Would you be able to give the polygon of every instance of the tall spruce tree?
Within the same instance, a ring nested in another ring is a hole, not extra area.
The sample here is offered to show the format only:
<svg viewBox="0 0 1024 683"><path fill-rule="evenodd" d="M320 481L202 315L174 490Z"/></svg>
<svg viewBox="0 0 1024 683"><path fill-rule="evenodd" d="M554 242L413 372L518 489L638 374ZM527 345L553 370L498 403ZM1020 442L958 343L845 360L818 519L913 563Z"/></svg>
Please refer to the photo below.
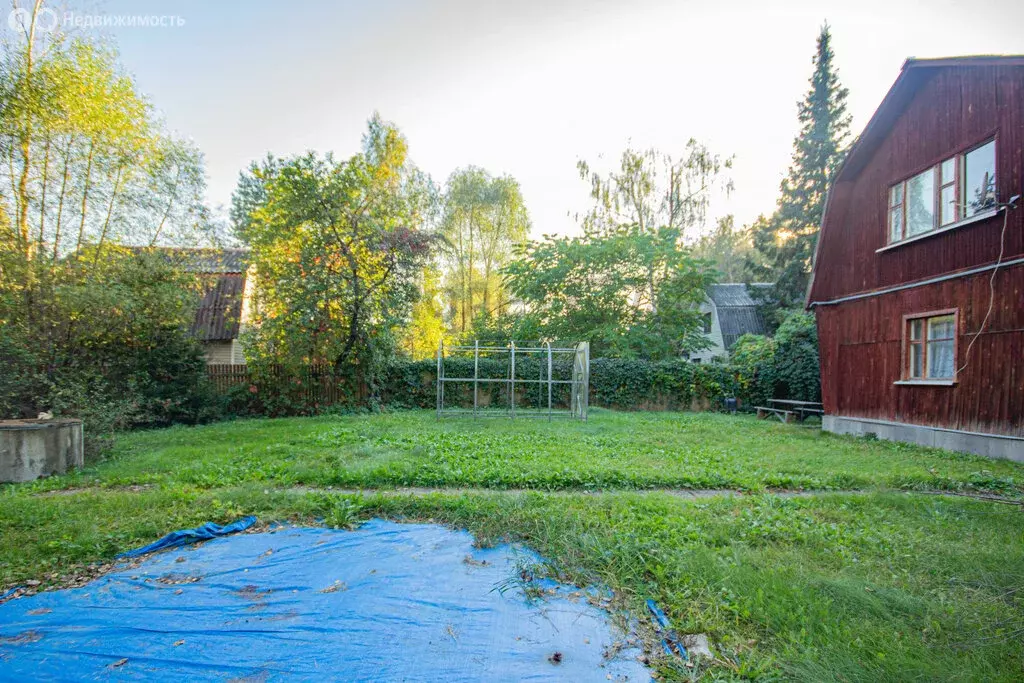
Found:
<svg viewBox="0 0 1024 683"><path fill-rule="evenodd" d="M793 157L787 176L781 183L781 193L776 211L768 220L755 225L754 245L763 257L763 264L751 265L752 274L759 279L769 279L776 283L765 303L776 311L801 305L805 295L827 191L834 175L845 155L850 125L850 117L846 110L847 89L841 86L834 64L830 28L826 22L819 33L810 90L798 106L801 129L794 141Z"/></svg>

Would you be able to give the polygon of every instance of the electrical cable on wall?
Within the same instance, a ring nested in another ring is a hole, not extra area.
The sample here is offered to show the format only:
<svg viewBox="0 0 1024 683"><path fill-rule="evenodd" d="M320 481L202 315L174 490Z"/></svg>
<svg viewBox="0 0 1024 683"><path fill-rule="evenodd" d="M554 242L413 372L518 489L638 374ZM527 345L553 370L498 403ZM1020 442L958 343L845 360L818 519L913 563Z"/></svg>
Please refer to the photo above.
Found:
<svg viewBox="0 0 1024 683"><path fill-rule="evenodd" d="M994 304L995 288L995 279L1004 256L1005 246L1005 238L1010 210L1017 208L1016 203L1021 195L1016 195L1007 202L998 206L1004 210L1004 222L1001 233L999 254L989 280L989 301L986 313L978 330L969 343L964 355L964 363L956 372L957 376L964 371L968 365L971 351L975 343L983 332L991 315Z"/></svg>

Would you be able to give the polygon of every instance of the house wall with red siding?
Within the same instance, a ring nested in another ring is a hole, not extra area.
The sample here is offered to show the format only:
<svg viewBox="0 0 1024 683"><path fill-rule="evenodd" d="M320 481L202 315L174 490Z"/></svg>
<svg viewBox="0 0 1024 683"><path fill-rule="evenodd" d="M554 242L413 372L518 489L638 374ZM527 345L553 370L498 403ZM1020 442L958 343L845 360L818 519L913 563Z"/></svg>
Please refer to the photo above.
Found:
<svg viewBox="0 0 1024 683"><path fill-rule="evenodd" d="M982 330L989 301L990 272L816 309L822 369L822 398L826 414L889 421L1012 436L1024 437L1024 263L997 271L992 311ZM898 385L903 369L903 315L944 309L958 307L957 360L958 371L955 386Z"/></svg>
<svg viewBox="0 0 1024 683"><path fill-rule="evenodd" d="M999 201L1024 192L1024 66L935 67L858 174L833 186L823 227L809 299L816 313L821 349L822 394L826 414L1004 435L1024 438L1024 264L1003 267L996 274L991 316L981 328L988 307L991 271L885 293L890 288L994 264L1002 246L1004 262L1024 257L1024 203L993 217L880 252L887 243L887 194L889 186L991 137L996 137L996 188ZM965 366L952 386L897 385L903 373L903 316L952 308L959 309L956 366ZM827 301L867 293L867 297L830 305Z"/></svg>

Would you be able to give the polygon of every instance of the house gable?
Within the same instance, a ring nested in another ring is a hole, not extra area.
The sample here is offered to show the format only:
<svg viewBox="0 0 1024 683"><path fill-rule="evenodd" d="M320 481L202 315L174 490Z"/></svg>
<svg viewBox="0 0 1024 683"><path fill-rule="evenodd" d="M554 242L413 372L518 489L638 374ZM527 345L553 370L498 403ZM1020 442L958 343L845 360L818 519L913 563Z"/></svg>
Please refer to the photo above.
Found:
<svg viewBox="0 0 1024 683"><path fill-rule="evenodd" d="M1024 100L1024 57L987 57L946 60L910 60L840 169L830 193L817 248L808 301L809 306L860 293L876 291L994 262L999 255L1002 214L887 249L889 189L892 185L973 146L993 138L996 142L996 196L1001 201L1020 193L1024 128L1020 103ZM1007 230L1003 257L1024 253L1024 230Z"/></svg>

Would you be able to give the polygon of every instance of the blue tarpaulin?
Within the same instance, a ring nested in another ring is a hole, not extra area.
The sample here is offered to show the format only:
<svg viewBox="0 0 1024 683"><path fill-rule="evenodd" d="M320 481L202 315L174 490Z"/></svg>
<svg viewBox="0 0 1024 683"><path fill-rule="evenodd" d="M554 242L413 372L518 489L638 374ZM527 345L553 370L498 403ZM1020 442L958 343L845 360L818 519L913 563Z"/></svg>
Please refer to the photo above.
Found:
<svg viewBox="0 0 1024 683"><path fill-rule="evenodd" d="M168 534L157 541L148 545L122 553L117 557L136 557L155 551L178 547L205 540L210 540L217 537L239 532L251 527L256 521L256 516L248 516L223 526L208 522L197 528L176 531Z"/></svg>
<svg viewBox="0 0 1024 683"><path fill-rule="evenodd" d="M653 617L655 629L661 638L662 646L666 654L670 657L678 656L688 660L688 653L673 629L667 615L657 605L653 600L647 599L646 604Z"/></svg>
<svg viewBox="0 0 1024 683"><path fill-rule="evenodd" d="M146 558L141 565L107 575L81 588L41 593L0 604L0 680L293 680L398 681L563 680L567 681L650 680L649 671L636 659L641 653L631 638L611 624L600 593L533 579L530 568L543 560L527 549L506 545L488 549L474 548L472 535L431 524L400 524L375 520L352 532L315 528L279 527L268 532L230 536Z"/></svg>

